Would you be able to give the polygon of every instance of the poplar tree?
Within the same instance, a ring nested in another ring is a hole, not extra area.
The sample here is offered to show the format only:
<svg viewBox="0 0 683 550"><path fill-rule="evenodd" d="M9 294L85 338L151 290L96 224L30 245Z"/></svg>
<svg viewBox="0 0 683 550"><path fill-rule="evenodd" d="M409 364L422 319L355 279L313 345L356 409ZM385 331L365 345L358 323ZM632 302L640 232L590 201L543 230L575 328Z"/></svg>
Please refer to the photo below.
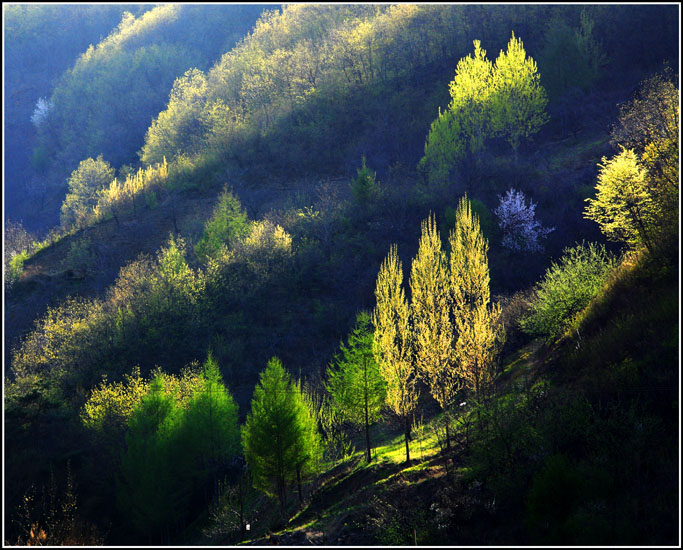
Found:
<svg viewBox="0 0 683 550"><path fill-rule="evenodd" d="M373 349L380 372L387 385L387 395L386 402L390 409L404 422L405 430L406 462L410 461L409 441L410 437L410 417L417 405L418 393L416 386L416 375L411 350L410 312L402 286L403 275L401 262L398 258L396 245L392 245L387 257L380 267L375 290L376 304L373 314L373 324L375 328Z"/></svg>
<svg viewBox="0 0 683 550"><path fill-rule="evenodd" d="M366 443L366 458L368 463L372 461L370 434L370 426L381 418L381 413L386 397L386 384L381 375L373 353L373 334L370 315L366 312L362 312L357 315L355 327L347 339L347 346L343 342L340 346L340 354L335 357L334 364L328 367L328 383L327 388L332 397L333 405L341 414L344 419L355 425L364 427Z"/></svg>
<svg viewBox="0 0 683 550"><path fill-rule="evenodd" d="M502 326L499 322L501 311L500 306L490 304L489 273L487 256L488 244L481 231L478 217L472 211L466 195L460 200L456 213L456 227L450 232L449 241L451 249L450 262L450 287L457 338L454 350L456 363L459 375L467 387L480 399L486 396L490 389L495 371L494 359L497 349L497 344L502 335Z"/></svg>
<svg viewBox="0 0 683 550"><path fill-rule="evenodd" d="M450 446L448 414L449 408L461 384L454 363L453 347L454 343L454 329L450 314L451 306L447 258L441 248L441 238L437 230L435 215L430 215L421 225L421 236L417 255L413 260L411 267L410 285L411 291L411 311L413 323L413 346L416 366L419 374L427 383L434 399L438 402L445 414L447 447Z"/></svg>

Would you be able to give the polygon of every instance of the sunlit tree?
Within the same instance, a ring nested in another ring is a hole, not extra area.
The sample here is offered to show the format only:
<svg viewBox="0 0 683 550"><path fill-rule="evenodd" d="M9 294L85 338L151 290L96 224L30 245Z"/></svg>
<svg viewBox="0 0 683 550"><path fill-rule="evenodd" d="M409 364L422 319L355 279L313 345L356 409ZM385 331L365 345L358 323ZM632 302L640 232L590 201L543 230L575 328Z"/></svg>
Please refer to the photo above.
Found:
<svg viewBox="0 0 683 550"><path fill-rule="evenodd" d="M328 368L328 381L327 388L332 398L333 405L342 417L353 424L364 428L366 443L366 458L368 463L372 461L370 434L370 426L380 419L386 396L386 384L381 375L373 353L373 333L370 314L362 312L357 315L355 327L348 337L347 344L340 344L340 352Z"/></svg>
<svg viewBox="0 0 683 550"><path fill-rule="evenodd" d="M97 203L99 192L110 184L115 175L115 169L99 155L96 159L89 158L80 162L77 169L73 171L67 182L68 186L68 192L61 208L61 220L63 225L68 227L73 224L83 225L91 214Z"/></svg>
<svg viewBox="0 0 683 550"><path fill-rule="evenodd" d="M495 63L491 84L491 112L494 134L504 137L511 146L516 159L519 145L522 139L530 139L549 119L545 109L547 102L547 95L541 83L536 63L532 58L527 56L521 39L515 37L513 33L505 52L501 51Z"/></svg>
<svg viewBox="0 0 683 550"><path fill-rule="evenodd" d="M488 244L481 232L478 218L472 211L466 195L460 200L456 213L456 225L449 237L451 250L450 261L450 288L452 293L453 309L457 339L455 347L455 359L459 374L468 389L474 393L478 399L486 397L489 393L495 372L494 358L498 348L497 344L502 336L502 327L498 321L502 310L499 305L490 303L489 273L487 256Z"/></svg>
<svg viewBox="0 0 683 550"><path fill-rule="evenodd" d="M380 267L375 290L376 306L373 313L374 337L374 352L381 374L387 385L387 393L386 402L389 408L404 422L405 429L406 462L410 461L409 441L410 437L410 418L417 405L418 395L416 384L416 376L411 347L410 309L402 286L403 275L401 263L398 257L396 245L392 245L388 255Z"/></svg>
<svg viewBox="0 0 683 550"><path fill-rule="evenodd" d="M639 161L635 151L622 148L622 152L609 160L603 157L599 172L595 198L586 198L587 206L584 213L587 218L597 222L605 235L612 240L624 242L633 247L643 245L651 251L654 246L654 236L658 205L654 202L648 188L648 173Z"/></svg>
<svg viewBox="0 0 683 550"><path fill-rule="evenodd" d="M461 385L454 361L453 349L455 337L451 314L451 303L448 259L441 249L441 238L436 226L436 218L431 214L428 219L422 222L422 231L417 255L412 261L410 280L411 295L412 337L415 361L418 373L428 385L431 393L444 412L448 447L450 444L448 413L453 400Z"/></svg>

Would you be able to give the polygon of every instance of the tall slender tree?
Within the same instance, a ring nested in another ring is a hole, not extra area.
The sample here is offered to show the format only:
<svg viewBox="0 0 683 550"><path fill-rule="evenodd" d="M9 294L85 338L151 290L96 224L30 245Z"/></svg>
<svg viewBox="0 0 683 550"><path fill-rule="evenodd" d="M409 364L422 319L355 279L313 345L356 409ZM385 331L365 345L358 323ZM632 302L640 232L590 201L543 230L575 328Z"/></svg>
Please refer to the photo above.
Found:
<svg viewBox="0 0 683 550"><path fill-rule="evenodd" d="M332 397L333 405L345 419L355 425L364 427L366 443L366 458L368 463L372 461L370 434L370 425L380 419L386 396L386 384L381 375L373 353L373 334L370 315L366 312L361 312L357 315L356 324L347 341L347 346L343 342L340 347L340 354L335 357L334 363L328 367L328 383L327 388Z"/></svg>
<svg viewBox="0 0 683 550"><path fill-rule="evenodd" d="M494 358L497 350L497 344L502 336L503 327L499 320L501 312L500 305L490 303L489 273L487 256L488 244L481 231L478 218L472 211L469 201L466 195L460 200L456 213L456 227L450 232L449 241L451 249L450 262L450 285L457 338L454 350L458 371L465 384L480 400L488 395L495 372Z"/></svg>
<svg viewBox="0 0 683 550"><path fill-rule="evenodd" d="M392 245L387 257L380 267L375 290L376 306L373 313L374 337L374 353L381 374L387 385L387 405L404 423L405 431L406 462L410 462L410 418L417 405L418 393L416 386L416 374L412 358L411 345L410 312L402 285L403 275L401 262L398 257L396 245Z"/></svg>
<svg viewBox="0 0 683 550"><path fill-rule="evenodd" d="M431 393L444 412L447 446L450 446L448 410L461 385L459 376L455 368L453 348L455 339L453 323L451 317L451 298L449 290L449 269L446 256L441 248L441 238L437 230L435 216L430 214L429 218L422 222L422 231L417 255L413 260L411 267L410 285L411 291L411 312L413 323L413 346L416 366L419 374L427 382Z"/></svg>

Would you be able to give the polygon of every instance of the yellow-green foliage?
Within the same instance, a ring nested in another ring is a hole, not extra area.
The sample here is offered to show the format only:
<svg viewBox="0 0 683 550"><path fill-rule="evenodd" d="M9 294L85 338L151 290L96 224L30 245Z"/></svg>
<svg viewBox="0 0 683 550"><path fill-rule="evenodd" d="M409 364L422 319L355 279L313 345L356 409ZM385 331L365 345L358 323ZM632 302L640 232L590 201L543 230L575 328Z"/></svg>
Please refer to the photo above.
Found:
<svg viewBox="0 0 683 550"><path fill-rule="evenodd" d="M465 134L467 139L463 145L473 153L483 147L485 138L491 133L490 97L492 93L493 66L490 60L486 59L486 50L481 49L480 40L474 40L474 57L470 56L461 59L458 63L454 80L448 85L452 100L448 108L459 121L460 128Z"/></svg>
<svg viewBox="0 0 683 550"><path fill-rule="evenodd" d="M521 139L528 139L539 131L540 127L548 122L549 118L545 111L547 96L544 88L540 83L540 78L535 61L526 55L522 41L514 36L514 31L505 52L501 51L495 63L491 84L492 106L492 123L495 135L499 135L505 138L516 153Z"/></svg>
<svg viewBox="0 0 683 550"><path fill-rule="evenodd" d="M490 304L489 273L487 255L488 243L481 233L478 217L472 213L469 201L465 195L461 200L456 211L456 225L449 237L451 250L450 261L450 284L457 338L455 349L455 358L459 375L470 390L480 397L486 394L490 388L494 374L494 359L500 339L504 336L504 328L499 321L501 313L500 304Z"/></svg>
<svg viewBox="0 0 683 550"><path fill-rule="evenodd" d="M109 423L125 425L141 398L149 391L149 383L141 377L139 367L135 367L131 374L124 375L124 381L109 383L105 374L102 381L91 393L81 412L81 419L84 425L89 429L97 431L101 430Z"/></svg>
<svg viewBox="0 0 683 550"><path fill-rule="evenodd" d="M547 270L542 280L536 285L534 297L531 301L529 315L521 320L520 324L524 331L536 335L558 337L563 331L600 291L613 269L617 264L616 260L603 246L592 243L583 243L571 248L567 248L559 262L552 264Z"/></svg>
<svg viewBox="0 0 683 550"><path fill-rule="evenodd" d="M430 182L443 182L449 180L449 170L461 159L482 149L486 138L492 134L490 104L491 84L493 65L486 57L486 50L481 49L480 40L474 40L474 55L461 58L457 65L455 77L449 84L451 99L448 110L442 112L440 108L437 119L433 121L428 134L425 149L425 154L420 163L421 168L427 170Z"/></svg>
<svg viewBox="0 0 683 550"><path fill-rule="evenodd" d="M527 57L521 40L516 38L513 33L506 52L501 51L494 65L486 57L486 51L481 48L480 41L474 40L474 56L463 57L457 64L455 77L449 85L451 100L447 111L439 113L437 119L433 122L425 144L425 154L420 163L420 167L427 172L431 182L446 182L455 163L482 149L487 138L501 136L508 140L516 156L521 139L529 139L549 120L545 110L547 103L546 93L541 84L535 61Z"/></svg>
<svg viewBox="0 0 683 550"><path fill-rule="evenodd" d="M189 153L196 152L195 144L191 140L196 132L193 127L199 122L206 99L207 87L206 77L201 70L193 68L188 70L183 76L176 79L174 83L166 110L162 111L152 123L147 132L143 149L142 161L146 164L150 164L161 161L166 155L173 159L183 152ZM211 105L207 114L207 121L213 120L209 113L214 112L215 106Z"/></svg>
<svg viewBox="0 0 683 550"><path fill-rule="evenodd" d="M111 50L118 49L128 46L133 40L138 41L161 23L167 23L176 20L182 7L178 5L161 5L147 12L137 19L129 12L124 12L122 19L116 29L104 40L95 47L91 45L86 52L81 55L76 64L77 70L80 64L86 64L94 57L110 55Z"/></svg>
<svg viewBox="0 0 683 550"><path fill-rule="evenodd" d="M657 206L653 201L647 185L648 175L634 151L622 148L622 152L608 161L604 156L599 171L595 199L585 199L588 204L585 210L585 217L597 222L605 235L612 240L624 242L633 247L643 245L652 250L654 225L657 217Z"/></svg>
<svg viewBox="0 0 683 550"><path fill-rule="evenodd" d="M451 303L449 270L446 256L441 249L441 239L436 227L436 218L431 214L428 219L422 222L422 231L417 256L413 259L410 278L411 298L411 311L413 326L413 342L416 366L420 375L428 384L432 395L444 410L449 406L460 387L460 382L454 364L453 348L455 335L451 317Z"/></svg>
<svg viewBox="0 0 683 550"><path fill-rule="evenodd" d="M12 359L13 370L18 377L33 374L47 374L52 372L62 375L76 372L89 366L89 354L97 354L97 350L106 345L105 328L105 316L102 302L98 300L69 299L58 306L49 308L43 317L37 320L34 328L14 351Z"/></svg>
<svg viewBox="0 0 683 550"><path fill-rule="evenodd" d="M410 326L410 311L402 286L403 275L401 262L398 257L396 245L392 245L386 258L380 268L375 289L376 305L373 313L374 337L374 353L382 376L387 384L387 405L398 416L404 418L411 414L417 405L418 392L416 386L416 374L412 354L412 346Z"/></svg>
<svg viewBox="0 0 683 550"><path fill-rule="evenodd" d="M81 161L77 169L73 171L67 182L69 190L61 207L61 221L64 226L75 224L81 226L86 223L97 203L97 196L109 183L114 177L115 170L100 155L96 160L91 158Z"/></svg>
<svg viewBox="0 0 683 550"><path fill-rule="evenodd" d="M245 262L258 277L266 277L275 270L280 269L292 256L293 252L291 235L280 226L268 220L252 221L250 231L239 244L237 253L239 258Z"/></svg>
<svg viewBox="0 0 683 550"><path fill-rule="evenodd" d="M9 262L9 269L6 273L6 280L9 285L14 281L18 279L23 271L24 262L28 259L30 255L27 249L19 252L12 257Z"/></svg>
<svg viewBox="0 0 683 550"><path fill-rule="evenodd" d="M48 310L13 353L12 366L17 377L33 373L54 374L60 377L75 377L82 384L95 384L107 369L120 374L132 364L143 363L142 355L157 354L156 364L160 354L167 358L172 356L167 341L185 342L188 350L198 344L192 330L197 330L200 323L199 301L204 292L204 277L186 264L184 242L180 239L170 239L167 247L161 249L155 262L143 257L122 268L117 281L108 291L105 299L83 300L72 299ZM146 369L151 367L148 361L144 361Z"/></svg>
<svg viewBox="0 0 683 550"><path fill-rule="evenodd" d="M168 179L168 164L164 156L162 162L155 165L139 169L135 174L127 174L124 180L120 183L116 177L106 188L102 189L93 212L94 220L99 220L110 214L119 215L125 206L132 204L135 208L136 200L140 195L166 183Z"/></svg>
<svg viewBox="0 0 683 550"><path fill-rule="evenodd" d="M646 246L651 252L655 247L663 246L673 249L677 240L679 204L679 116L678 91L674 84L663 75L656 75L642 84L635 98L620 108L619 122L612 131L613 139L620 144L621 152L610 160L603 158L597 186L595 199L587 199L586 217L599 223L603 231L609 238L625 242L632 247Z"/></svg>
<svg viewBox="0 0 683 550"><path fill-rule="evenodd" d="M147 164L160 161L163 154L172 159L183 153L193 155L206 146L232 152L254 134L267 134L277 123L296 109L304 108L316 99L378 82L386 83L454 51L459 46L453 38L461 35L458 10L438 6L398 5L390 6L352 5L285 5L281 11L269 10L264 12L251 33L229 52L205 75L195 69L176 81L167 109L160 113L149 129L142 152L142 161Z"/></svg>

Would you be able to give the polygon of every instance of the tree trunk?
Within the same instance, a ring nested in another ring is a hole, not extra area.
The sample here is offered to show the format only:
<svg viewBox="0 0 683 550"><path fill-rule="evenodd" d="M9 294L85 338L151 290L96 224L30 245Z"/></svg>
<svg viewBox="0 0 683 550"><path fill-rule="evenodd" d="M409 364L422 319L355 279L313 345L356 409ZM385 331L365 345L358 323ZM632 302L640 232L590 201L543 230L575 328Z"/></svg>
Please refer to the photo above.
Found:
<svg viewBox="0 0 683 550"><path fill-rule="evenodd" d="M369 425L368 421L367 408L366 411L365 427L366 445L366 455L367 461L369 464L372 460L371 453L371 447L369 431Z"/></svg>
<svg viewBox="0 0 683 550"><path fill-rule="evenodd" d="M448 414L444 411L445 430L446 436L446 447L449 451L450 449L450 444L449 423L449 419Z"/></svg>
<svg viewBox="0 0 683 550"><path fill-rule="evenodd" d="M278 481L278 492L280 503L280 507L281 517L284 521L285 515L285 485L284 481L281 477Z"/></svg>
<svg viewBox="0 0 683 550"><path fill-rule="evenodd" d="M410 416L406 415L405 420L405 436L406 458L406 464L410 464L409 438L410 440L410 426L409 417Z"/></svg>
<svg viewBox="0 0 683 550"><path fill-rule="evenodd" d="M364 393L365 407L364 411L365 415L365 432L366 440L367 460L368 464L372 462L371 452L371 448L369 430L369 412L367 381L367 364L365 364L364 374L365 378L365 391Z"/></svg>
<svg viewBox="0 0 683 550"><path fill-rule="evenodd" d="M303 505L302 488L300 472L300 467L297 467L297 472L296 470L297 478L298 491L299 501L300 505Z"/></svg>

